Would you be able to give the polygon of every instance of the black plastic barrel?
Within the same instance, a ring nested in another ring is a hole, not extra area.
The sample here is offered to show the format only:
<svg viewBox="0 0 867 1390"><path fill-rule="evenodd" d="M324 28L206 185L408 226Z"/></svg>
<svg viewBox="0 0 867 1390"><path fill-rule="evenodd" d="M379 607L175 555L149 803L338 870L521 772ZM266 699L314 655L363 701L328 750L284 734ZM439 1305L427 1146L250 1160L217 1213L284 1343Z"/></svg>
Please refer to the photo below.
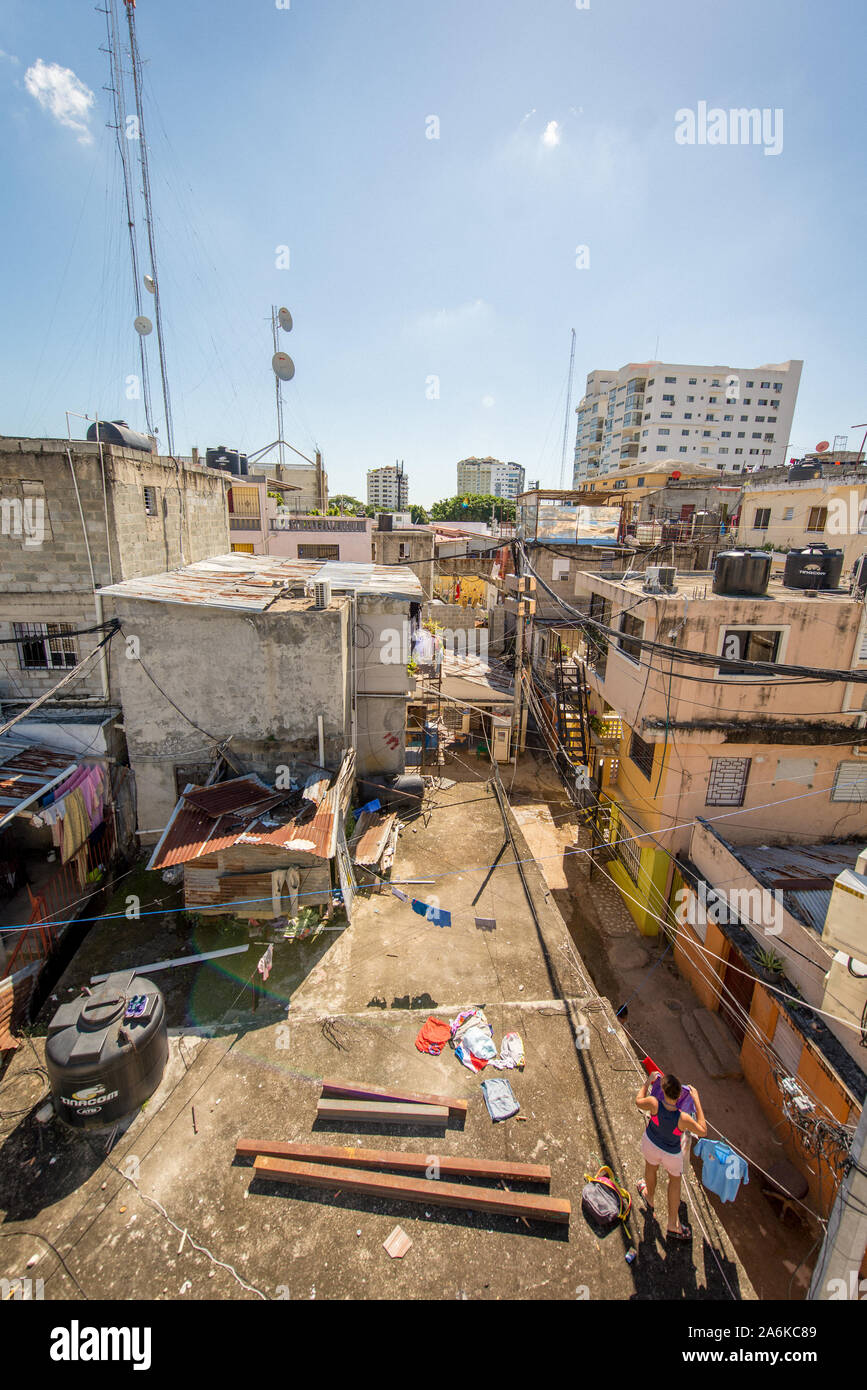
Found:
<svg viewBox="0 0 867 1390"><path fill-rule="evenodd" d="M821 590L834 589L838 587L843 565L843 551L839 549L832 549L821 543L791 550L786 557L783 580L785 587L804 590L809 589Z"/></svg>
<svg viewBox="0 0 867 1390"><path fill-rule="evenodd" d="M56 1112L68 1124L79 1129L108 1127L131 1116L154 1093L162 1078L168 1054L165 1002L161 991L148 979L124 973L113 975L92 992L60 1007L49 1023L45 1052L47 1069ZM145 999L144 1010L133 1017L134 999Z"/></svg>
<svg viewBox="0 0 867 1390"><path fill-rule="evenodd" d="M760 596L766 593L772 565L771 555L764 551L732 550L719 553L716 557L713 582L713 592L722 595L751 595Z"/></svg>

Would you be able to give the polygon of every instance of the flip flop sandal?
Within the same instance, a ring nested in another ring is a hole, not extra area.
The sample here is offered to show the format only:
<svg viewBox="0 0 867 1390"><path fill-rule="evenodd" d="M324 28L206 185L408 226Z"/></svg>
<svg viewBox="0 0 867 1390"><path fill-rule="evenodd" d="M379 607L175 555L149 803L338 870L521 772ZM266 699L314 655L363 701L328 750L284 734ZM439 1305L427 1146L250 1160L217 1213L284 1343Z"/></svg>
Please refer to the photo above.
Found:
<svg viewBox="0 0 867 1390"><path fill-rule="evenodd" d="M642 1178L637 1184L636 1190L643 1199L649 1211L654 1212L654 1205L649 1202L647 1195L647 1188L646 1183Z"/></svg>
<svg viewBox="0 0 867 1390"><path fill-rule="evenodd" d="M681 1224L679 1231L668 1230L666 1234L667 1239L676 1241L682 1243L688 1243L692 1238L692 1231L690 1226Z"/></svg>

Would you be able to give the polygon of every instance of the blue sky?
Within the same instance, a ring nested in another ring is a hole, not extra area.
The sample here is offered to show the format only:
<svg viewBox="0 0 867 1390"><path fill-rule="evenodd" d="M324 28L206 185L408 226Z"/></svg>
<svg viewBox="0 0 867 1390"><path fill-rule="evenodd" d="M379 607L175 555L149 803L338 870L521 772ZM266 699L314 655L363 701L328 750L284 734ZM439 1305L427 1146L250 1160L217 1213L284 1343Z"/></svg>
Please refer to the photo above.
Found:
<svg viewBox="0 0 867 1390"><path fill-rule="evenodd" d="M589 370L648 358L746 367L800 356L805 362L790 454L845 433L867 416L861 344L865 313L863 164L865 31L860 3L789 0L658 0L591 0L587 10L568 0L295 0L287 10L268 0L137 0L176 448L226 443L253 452L276 436L269 319L271 303L289 305L296 328L281 344L296 360L296 378L286 389L286 437L305 452L322 447L332 489L364 495L366 469L405 458L413 501L453 494L457 459L474 454L517 460L547 484L558 483L571 328L576 328L575 403ZM145 423L141 403L125 399L125 379L137 370L137 342L119 167L110 120L104 19L89 0L4 0L0 36L0 113L4 189L0 433L64 435L66 409ZM783 108L783 149L776 157L753 145L678 145L674 113L702 101L713 107ZM290 269L276 268L276 247L289 245ZM589 247L589 268L576 269L577 246Z"/></svg>

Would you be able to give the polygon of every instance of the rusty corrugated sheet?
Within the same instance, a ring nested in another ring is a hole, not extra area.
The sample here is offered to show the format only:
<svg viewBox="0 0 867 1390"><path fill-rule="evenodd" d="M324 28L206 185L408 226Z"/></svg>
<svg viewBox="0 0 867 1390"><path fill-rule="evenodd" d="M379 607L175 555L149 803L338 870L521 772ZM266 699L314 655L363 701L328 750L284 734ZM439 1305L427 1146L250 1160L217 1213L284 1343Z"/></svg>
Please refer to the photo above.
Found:
<svg viewBox="0 0 867 1390"><path fill-rule="evenodd" d="M397 816L380 811L374 812L365 811L360 814L349 848L354 862L364 867L373 867L379 863L386 848Z"/></svg>
<svg viewBox="0 0 867 1390"><path fill-rule="evenodd" d="M0 824L12 818L20 808L44 794L56 782L75 771L78 764L75 756L40 745L22 745L10 740L0 739Z"/></svg>
<svg viewBox="0 0 867 1390"><path fill-rule="evenodd" d="M275 806L288 799L289 793L275 791L256 776L246 776L203 788L196 788L184 793L184 800L190 805L215 818L221 815L256 810L259 814L268 807Z"/></svg>

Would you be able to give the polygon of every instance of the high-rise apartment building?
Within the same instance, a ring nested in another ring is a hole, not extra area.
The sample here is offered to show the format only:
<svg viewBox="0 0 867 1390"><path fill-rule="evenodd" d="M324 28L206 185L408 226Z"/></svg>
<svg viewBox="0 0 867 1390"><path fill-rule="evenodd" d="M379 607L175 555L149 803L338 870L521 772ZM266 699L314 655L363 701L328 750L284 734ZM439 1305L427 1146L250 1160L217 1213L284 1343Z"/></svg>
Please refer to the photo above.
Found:
<svg viewBox="0 0 867 1390"><path fill-rule="evenodd" d="M574 461L573 486L580 487L586 480L640 463L651 464L665 456L724 471L739 472L785 464L803 361L793 360L753 368L734 368L727 366L693 366L657 362L629 363L617 372L600 370L588 374L585 394L576 411L578 419Z"/></svg>
<svg viewBox="0 0 867 1390"><path fill-rule="evenodd" d="M409 506L408 477L405 473L403 463L393 465L371 470L367 474L367 503L372 506L399 510Z"/></svg>
<svg viewBox="0 0 867 1390"><path fill-rule="evenodd" d="M514 462L502 462L491 457L481 458L470 457L457 463L457 493L485 495L514 499L524 490L525 468Z"/></svg>

